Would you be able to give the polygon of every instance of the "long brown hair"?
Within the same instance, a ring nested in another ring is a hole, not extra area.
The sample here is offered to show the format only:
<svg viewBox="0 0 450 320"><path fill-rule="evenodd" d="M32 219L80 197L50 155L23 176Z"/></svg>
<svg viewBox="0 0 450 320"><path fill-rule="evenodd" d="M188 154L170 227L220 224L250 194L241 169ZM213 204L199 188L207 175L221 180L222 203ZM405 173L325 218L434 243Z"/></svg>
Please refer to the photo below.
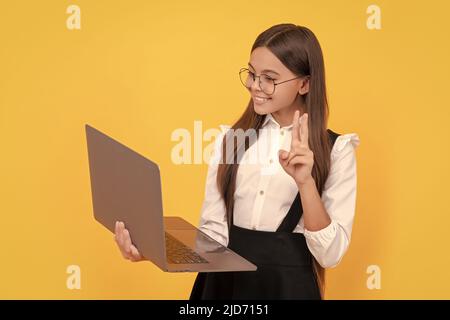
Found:
<svg viewBox="0 0 450 320"><path fill-rule="evenodd" d="M290 71L299 76L310 76L309 92L302 96L305 108L304 112L308 112L309 126L309 145L314 155L314 164L312 170L312 175L321 196L329 171L331 146L327 129L328 115L329 111L326 92L324 63L322 51L319 43L312 31L305 27L292 24L279 24L271 27L260 34L252 45L251 52L259 47L265 47L271 51ZM230 228L234 205L234 195L236 184L236 176L240 161L221 161L218 168L217 179L217 186L225 203L228 226ZM235 124L231 127L232 131L239 129L244 131L255 128L257 136L266 116L257 114L254 110L252 98L250 99L247 108ZM321 296L324 297L325 279L325 270L313 256L313 270L319 285ZM223 139L222 148L224 160L227 141L233 145L233 158L237 157L237 150L243 147L247 150L246 139L243 146L235 145L235 136L227 134Z"/></svg>

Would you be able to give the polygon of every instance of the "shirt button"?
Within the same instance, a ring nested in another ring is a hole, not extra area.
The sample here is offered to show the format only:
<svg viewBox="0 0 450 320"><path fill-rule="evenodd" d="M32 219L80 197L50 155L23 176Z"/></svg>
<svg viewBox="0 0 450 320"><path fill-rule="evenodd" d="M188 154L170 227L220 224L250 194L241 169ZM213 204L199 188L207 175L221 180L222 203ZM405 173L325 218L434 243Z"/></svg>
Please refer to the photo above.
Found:
<svg viewBox="0 0 450 320"><path fill-rule="evenodd" d="M270 159L269 162L272 163L273 163L273 159Z"/></svg>
<svg viewBox="0 0 450 320"><path fill-rule="evenodd" d="M280 133L282 135L284 135L284 130L282 129Z"/></svg>
<svg viewBox="0 0 450 320"><path fill-rule="evenodd" d="M263 189L262 191L261 189L259 193L261 194L259 195L261 195L265 194L264 193Z"/></svg>
<svg viewBox="0 0 450 320"><path fill-rule="evenodd" d="M256 230L256 227L254 226L251 228L254 230Z"/></svg>

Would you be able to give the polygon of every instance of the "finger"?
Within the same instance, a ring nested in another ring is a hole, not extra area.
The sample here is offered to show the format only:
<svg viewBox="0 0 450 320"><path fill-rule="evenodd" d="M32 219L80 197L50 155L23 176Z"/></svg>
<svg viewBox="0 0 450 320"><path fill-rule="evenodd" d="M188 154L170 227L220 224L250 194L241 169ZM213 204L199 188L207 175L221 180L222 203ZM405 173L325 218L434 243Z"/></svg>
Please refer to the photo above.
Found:
<svg viewBox="0 0 450 320"><path fill-rule="evenodd" d="M291 146L292 148L294 144L295 146L295 143L300 142L300 132L299 125L300 127L299 120L299 112L297 109L294 114L293 124L292 135Z"/></svg>
<svg viewBox="0 0 450 320"><path fill-rule="evenodd" d="M279 161L280 163L284 168L286 160L284 158L283 160L282 154L283 154L285 153L281 152L279 154Z"/></svg>
<svg viewBox="0 0 450 320"><path fill-rule="evenodd" d="M124 224L121 222L118 223L117 236L117 242L122 255L125 259L129 259L129 255L125 252L124 245L124 236L123 232L124 228Z"/></svg>
<svg viewBox="0 0 450 320"><path fill-rule="evenodd" d="M124 235L124 247L125 251L127 254L131 254L131 238L128 230L126 228L123 233Z"/></svg>
<svg viewBox="0 0 450 320"><path fill-rule="evenodd" d="M287 163L291 163L289 162L296 156L309 156L311 152L307 146L305 146L301 145L303 146L298 147L293 151L290 154L290 155L287 160Z"/></svg>
<svg viewBox="0 0 450 320"><path fill-rule="evenodd" d="M290 151L288 156L286 160L288 162L294 157L297 155L308 155L309 149L308 147L301 145L294 148L294 149Z"/></svg>
<svg viewBox="0 0 450 320"><path fill-rule="evenodd" d="M287 165L287 161L292 157L292 152L284 151L285 150L281 151L279 156L279 160L283 167Z"/></svg>
<svg viewBox="0 0 450 320"><path fill-rule="evenodd" d="M136 259L141 259L142 257L140 253L137 248L133 245L131 245L131 252L132 256Z"/></svg>
<svg viewBox="0 0 450 320"><path fill-rule="evenodd" d="M279 153L279 157L283 160L287 159L289 155L289 152L285 150L281 149L280 149L278 153Z"/></svg>
<svg viewBox="0 0 450 320"><path fill-rule="evenodd" d="M115 224L114 237L114 239L117 243L118 235L118 221L116 221Z"/></svg>
<svg viewBox="0 0 450 320"><path fill-rule="evenodd" d="M293 157L287 165L305 164L309 163L308 162L308 158L306 156L302 155L295 155L297 156Z"/></svg>
<svg viewBox="0 0 450 320"><path fill-rule="evenodd" d="M289 163L292 159L292 158L296 156L296 153L294 152L289 152L289 155L285 162L287 166Z"/></svg>
<svg viewBox="0 0 450 320"><path fill-rule="evenodd" d="M302 116L300 130L300 134L301 138L300 139L303 145L308 146L309 146L309 133L308 118L308 114L306 113Z"/></svg>
<svg viewBox="0 0 450 320"><path fill-rule="evenodd" d="M119 241L120 231L120 224L119 222L121 221L116 221L115 224L115 228L114 232L115 236L115 240L118 242Z"/></svg>
<svg viewBox="0 0 450 320"><path fill-rule="evenodd" d="M120 247L121 245L122 247L123 242L122 227L122 223L119 221L117 225L117 232L116 237L117 235L117 241Z"/></svg>
<svg viewBox="0 0 450 320"><path fill-rule="evenodd" d="M127 248L127 238L131 238L129 236L128 230L126 229L125 228L125 224L122 222L121 221L119 225L120 227L120 247L123 254L126 259L130 259L130 254L128 249Z"/></svg>

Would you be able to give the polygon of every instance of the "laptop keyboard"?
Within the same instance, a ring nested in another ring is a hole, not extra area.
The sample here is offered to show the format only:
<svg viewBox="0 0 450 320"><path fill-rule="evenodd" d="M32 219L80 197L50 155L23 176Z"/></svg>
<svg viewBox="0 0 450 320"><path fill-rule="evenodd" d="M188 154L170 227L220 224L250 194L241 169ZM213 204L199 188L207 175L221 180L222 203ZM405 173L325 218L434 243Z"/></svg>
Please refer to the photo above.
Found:
<svg viewBox="0 0 450 320"><path fill-rule="evenodd" d="M206 260L190 248L181 242L171 235L166 232L165 234L166 244L166 253L167 259L169 263L178 264L184 264L205 263L209 262Z"/></svg>

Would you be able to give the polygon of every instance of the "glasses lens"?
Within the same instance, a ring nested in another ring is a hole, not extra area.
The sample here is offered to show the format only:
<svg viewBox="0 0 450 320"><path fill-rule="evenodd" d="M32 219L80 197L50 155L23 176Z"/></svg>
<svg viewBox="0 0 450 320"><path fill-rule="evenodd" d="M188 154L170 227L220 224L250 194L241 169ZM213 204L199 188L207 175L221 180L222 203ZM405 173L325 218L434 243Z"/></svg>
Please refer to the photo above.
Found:
<svg viewBox="0 0 450 320"><path fill-rule="evenodd" d="M264 74L257 78L259 78L260 83L259 81L260 88L264 93L269 95L273 93L275 88L274 81L273 79L268 76ZM248 89L250 89L253 84L255 76L253 72L252 72L247 69L241 69L241 70L239 74L241 83Z"/></svg>
<svg viewBox="0 0 450 320"><path fill-rule="evenodd" d="M263 92L268 95L271 95L274 91L275 88L274 81L273 79L266 75L262 74L260 78L260 87Z"/></svg>
<svg viewBox="0 0 450 320"><path fill-rule="evenodd" d="M241 83L248 89L250 88L253 83L253 74L250 73L249 70L245 69L241 69L240 73L239 74Z"/></svg>

